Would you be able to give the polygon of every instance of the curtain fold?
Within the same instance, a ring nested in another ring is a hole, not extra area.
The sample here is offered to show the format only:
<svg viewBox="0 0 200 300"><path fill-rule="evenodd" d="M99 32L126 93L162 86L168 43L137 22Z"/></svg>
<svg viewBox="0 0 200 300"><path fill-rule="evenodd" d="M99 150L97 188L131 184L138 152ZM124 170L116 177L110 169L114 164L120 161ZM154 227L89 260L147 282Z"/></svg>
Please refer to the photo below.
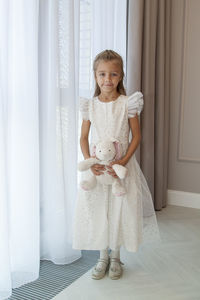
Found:
<svg viewBox="0 0 200 300"><path fill-rule="evenodd" d="M0 71L1 75L0 124L0 180L1 184L0 193L0 210L1 214L0 223L0 298L2 299L11 295L11 288L15 288L21 285L34 280L38 277L40 253L39 252L39 149L38 82L38 69L37 65L38 57L37 49L38 45L38 1L31 0L28 4L26 1L1 1L0 17L1 21L1 66Z"/></svg>
<svg viewBox="0 0 200 300"><path fill-rule="evenodd" d="M50 260L58 264L70 263L81 257L81 252L72 249L72 222L75 202L76 198L77 180L77 174L76 170L77 162L77 118L76 113L77 109L78 73L78 59L77 44L79 32L79 28L74 24L78 22L79 10L79 1L40 1L39 30L39 75L40 131L40 191L41 231L40 240L41 258Z"/></svg>
<svg viewBox="0 0 200 300"><path fill-rule="evenodd" d="M0 184L0 299L5 299L11 295L12 289L37 279L39 275L40 259L47 259L59 264L69 263L81 257L81 252L72 248L72 224L73 214L76 198L77 176L76 172L77 158L77 117L78 67L79 55L78 51L79 19L79 0L69 1L8 0L10 1L0 1L0 40L1 44L0 59Z"/></svg>
<svg viewBox="0 0 200 300"><path fill-rule="evenodd" d="M160 210L166 206L167 198L167 177L169 133L169 73L168 69L169 59L169 43L170 21L170 1L162 0L130 0L128 10L128 35L127 58L127 69L128 91L131 93L137 90L141 90L144 96L144 111L141 116L140 120L142 135L142 139L136 155L140 162L141 168L147 181L154 200L154 206L156 210Z"/></svg>

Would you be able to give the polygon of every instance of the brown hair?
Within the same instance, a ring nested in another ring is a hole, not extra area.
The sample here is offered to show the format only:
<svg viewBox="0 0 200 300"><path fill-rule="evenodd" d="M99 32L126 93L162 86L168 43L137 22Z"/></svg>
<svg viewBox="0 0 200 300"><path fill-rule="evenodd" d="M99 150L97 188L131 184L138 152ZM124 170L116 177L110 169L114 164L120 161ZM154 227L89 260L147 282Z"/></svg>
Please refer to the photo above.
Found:
<svg viewBox="0 0 200 300"><path fill-rule="evenodd" d="M126 95L126 92L123 83L124 74L123 67L123 60L121 56L119 54L112 50L105 50L101 52L95 57L93 64L93 66L94 78L99 62L102 61L106 61L117 60L118 63L121 68L121 75L122 77L118 84L117 89L118 92L123 95ZM97 82L96 81L95 88L94 97L98 96L101 92Z"/></svg>

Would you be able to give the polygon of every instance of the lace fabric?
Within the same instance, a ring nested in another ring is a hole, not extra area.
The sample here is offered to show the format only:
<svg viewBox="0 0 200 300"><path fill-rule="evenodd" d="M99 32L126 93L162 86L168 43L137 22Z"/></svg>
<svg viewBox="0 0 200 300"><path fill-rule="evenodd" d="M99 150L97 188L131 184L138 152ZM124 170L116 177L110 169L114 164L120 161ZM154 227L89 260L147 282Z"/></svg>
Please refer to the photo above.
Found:
<svg viewBox="0 0 200 300"><path fill-rule="evenodd" d="M156 216L150 191L145 178L136 159L135 154L133 154L126 166L128 170L128 174L122 182L125 186L127 192L124 196L118 197L114 196L112 192L112 187L108 185L102 185L98 183L94 189L89 191L78 190L78 198L76 206L74 221L73 248L78 249L99 250L108 247L114 250L121 246L132 252L136 252L141 244L160 241L160 236ZM128 118L141 113L143 106L143 98L142 93L137 92L129 97L122 95L112 102L100 102L97 97L90 99L83 99L80 108L83 117L88 118L91 122L91 142L90 149L97 142L106 138L114 137L121 142L123 153L125 156L129 143L129 131ZM80 174L82 180L86 179L92 175L91 169Z"/></svg>

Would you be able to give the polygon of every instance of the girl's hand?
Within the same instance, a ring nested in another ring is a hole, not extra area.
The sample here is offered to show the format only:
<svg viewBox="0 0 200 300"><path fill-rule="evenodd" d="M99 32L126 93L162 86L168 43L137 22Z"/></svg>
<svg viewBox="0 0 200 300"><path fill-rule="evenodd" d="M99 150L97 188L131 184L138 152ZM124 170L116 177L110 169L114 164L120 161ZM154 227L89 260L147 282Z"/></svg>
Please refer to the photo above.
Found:
<svg viewBox="0 0 200 300"><path fill-rule="evenodd" d="M98 176L104 173L103 171L105 171L105 166L103 165L98 164L94 164L91 168L92 171L95 176Z"/></svg>
<svg viewBox="0 0 200 300"><path fill-rule="evenodd" d="M126 164L121 160L117 160L112 162L107 166L106 167L108 170L108 174L109 174L115 178L118 178L117 174L115 172L112 167L112 165L117 164L124 166Z"/></svg>

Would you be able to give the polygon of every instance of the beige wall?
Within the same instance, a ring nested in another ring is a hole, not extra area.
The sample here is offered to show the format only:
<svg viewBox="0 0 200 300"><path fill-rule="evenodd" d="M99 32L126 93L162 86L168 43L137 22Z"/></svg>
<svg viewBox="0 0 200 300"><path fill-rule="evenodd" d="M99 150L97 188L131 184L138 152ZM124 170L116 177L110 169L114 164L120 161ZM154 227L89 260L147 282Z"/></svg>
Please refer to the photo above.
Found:
<svg viewBox="0 0 200 300"><path fill-rule="evenodd" d="M169 158L168 189L173 190L200 193L200 0L172 0L171 15L171 33L170 74L170 115Z"/></svg>

